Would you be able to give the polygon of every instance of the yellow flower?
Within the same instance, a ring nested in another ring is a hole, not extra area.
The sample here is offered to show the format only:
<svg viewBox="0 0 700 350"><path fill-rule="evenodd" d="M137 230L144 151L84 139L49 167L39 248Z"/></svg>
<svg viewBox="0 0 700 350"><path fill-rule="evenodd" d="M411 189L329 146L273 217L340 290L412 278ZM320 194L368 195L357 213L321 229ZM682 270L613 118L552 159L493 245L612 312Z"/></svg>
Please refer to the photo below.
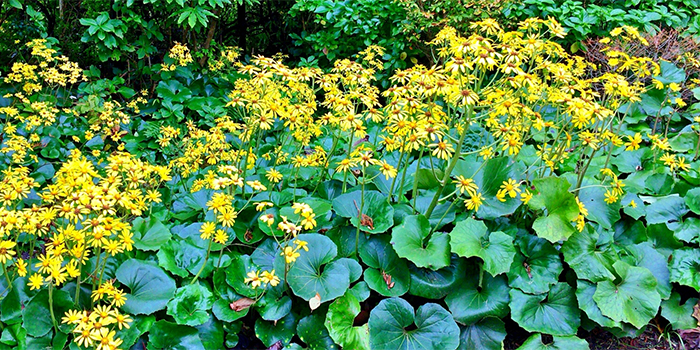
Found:
<svg viewBox="0 0 700 350"><path fill-rule="evenodd" d="M604 200L607 204L611 204L616 202L618 199L619 198L616 192L615 191L607 190L605 194L605 198Z"/></svg>
<svg viewBox="0 0 700 350"><path fill-rule="evenodd" d="M521 201L525 204L526 204L532 199L533 195L527 188L526 190L521 193L520 196Z"/></svg>
<svg viewBox="0 0 700 350"><path fill-rule="evenodd" d="M640 143L642 142L642 138L640 133L637 133L633 136L627 136L628 140L629 141L624 143L625 147L626 146L625 150L638 150L640 147Z"/></svg>
<svg viewBox="0 0 700 350"><path fill-rule="evenodd" d="M229 237L227 233L224 231L220 229L221 230L217 230L215 235L214 236L214 242L220 244L224 244L228 241Z"/></svg>
<svg viewBox="0 0 700 350"><path fill-rule="evenodd" d="M297 251L298 250L291 248L293 247L286 246L281 254L281 255L285 257L285 260L287 264L289 264L295 261L300 255Z"/></svg>
<svg viewBox="0 0 700 350"><path fill-rule="evenodd" d="M453 183L455 183L457 188L461 194L466 191L471 196L475 196L478 190L478 187L472 178L466 178L462 175L458 175L454 181L453 179Z"/></svg>
<svg viewBox="0 0 700 350"><path fill-rule="evenodd" d="M507 181L503 181L499 191L503 191L505 195L506 194L512 198L516 198L517 194L521 192L520 188L520 184L518 183L513 179L509 178Z"/></svg>
<svg viewBox="0 0 700 350"><path fill-rule="evenodd" d="M19 276L22 277L26 276L27 272L27 264L23 259L19 258L15 264Z"/></svg>
<svg viewBox="0 0 700 350"><path fill-rule="evenodd" d="M275 271L274 269L271 271L263 271L262 274L261 279L265 284L269 284L273 287L277 286L278 285L280 281L279 277L275 275Z"/></svg>
<svg viewBox="0 0 700 350"><path fill-rule="evenodd" d="M247 273L248 277L244 279L244 283L248 284L249 283L251 284L251 288L255 289L256 288L260 286L262 282L260 278L259 273L258 271L251 271Z"/></svg>
<svg viewBox="0 0 700 350"><path fill-rule="evenodd" d="M212 235L215 232L216 228L216 224L213 222L206 222L204 223L203 223L200 229L200 237L204 240L210 239Z"/></svg>
<svg viewBox="0 0 700 350"><path fill-rule="evenodd" d="M40 289L42 287L43 283L43 278L39 273L35 273L29 277L29 281L28 285L30 286L30 290Z"/></svg>
<svg viewBox="0 0 700 350"><path fill-rule="evenodd" d="M470 210L478 211L479 207L483 204L483 197L481 193L477 193L477 194L468 199L464 200L464 203L467 209Z"/></svg>
<svg viewBox="0 0 700 350"><path fill-rule="evenodd" d="M385 176L387 180L391 178L392 178L396 177L397 173L397 171L395 167L382 160L378 164L380 168L380 172Z"/></svg>
<svg viewBox="0 0 700 350"><path fill-rule="evenodd" d="M16 253L12 248L16 247L16 243L12 241L0 241L0 264L4 264L9 260L11 260Z"/></svg>

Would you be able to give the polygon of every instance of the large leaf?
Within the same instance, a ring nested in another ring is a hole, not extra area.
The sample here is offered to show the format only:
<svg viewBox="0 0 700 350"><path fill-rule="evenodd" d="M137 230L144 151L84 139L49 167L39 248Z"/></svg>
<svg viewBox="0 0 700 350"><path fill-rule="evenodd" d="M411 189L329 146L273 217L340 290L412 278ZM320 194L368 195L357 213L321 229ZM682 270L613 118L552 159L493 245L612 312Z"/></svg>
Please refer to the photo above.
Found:
<svg viewBox="0 0 700 350"><path fill-rule="evenodd" d="M452 318L450 313L437 304L430 303L422 305L414 313L414 308L406 301L400 298L395 297L388 299L384 299L371 311L369 321L370 347L375 350L434 349L455 350L459 344L459 328Z"/></svg>
<svg viewBox="0 0 700 350"><path fill-rule="evenodd" d="M645 326L657 313L661 300L660 296L656 288L656 279L648 269L641 267L634 267L622 261L617 261L613 266L616 274L619 278L614 282L606 280L598 282L593 298L600 309L602 314L616 321L630 323L638 328Z"/></svg>
<svg viewBox="0 0 700 350"><path fill-rule="evenodd" d="M171 234L169 229L155 217L151 217L146 219L138 218L134 219L132 230L134 234L134 246L140 250L153 251L158 250L160 246L171 239Z"/></svg>
<svg viewBox="0 0 700 350"><path fill-rule="evenodd" d="M552 342L545 344L542 338L541 334L533 334L516 350L588 350L589 346L586 341L575 336L555 336L552 338Z"/></svg>
<svg viewBox="0 0 700 350"><path fill-rule="evenodd" d="M338 196L333 201L333 208L339 216L350 218L351 223L356 227L359 227L363 231L371 233L383 233L390 229L394 224L393 220L394 212L393 208L387 200L387 196L375 191L364 191L364 206L363 204L361 191L355 191ZM367 215L372 220L373 228L367 225L361 225L362 221L360 220L361 214ZM362 213L359 212L361 208Z"/></svg>
<svg viewBox="0 0 700 350"><path fill-rule="evenodd" d="M319 294L321 302L332 300L346 293L350 283L350 272L344 263L332 260L337 256L337 249L335 245L328 237L317 234L303 234L296 238L308 242L309 252L302 251L300 256L289 270L287 280L294 293L305 300L309 300Z"/></svg>
<svg viewBox="0 0 700 350"><path fill-rule="evenodd" d="M621 328L621 323L603 315L593 299L594 294L596 290L596 284L585 280L578 280L577 282L576 295L579 307L586 315L589 319L604 327L613 328Z"/></svg>
<svg viewBox="0 0 700 350"><path fill-rule="evenodd" d="M444 268L437 270L433 270L425 268L419 268L412 265L409 267L411 280L409 294L430 299L440 299L444 297L451 291L453 286L465 277L466 268L467 264L465 259L453 256L450 265Z"/></svg>
<svg viewBox="0 0 700 350"><path fill-rule="evenodd" d="M671 268L670 277L670 281L695 288L696 290L700 290L700 250L691 248L675 249L670 264Z"/></svg>
<svg viewBox="0 0 700 350"><path fill-rule="evenodd" d="M146 316L133 316L133 322L131 323L129 328L124 328L116 333L118 338L122 339L123 343L121 347L127 349L134 345L140 337L151 329L155 322L155 315L148 315Z"/></svg>
<svg viewBox="0 0 700 350"><path fill-rule="evenodd" d="M482 221L478 221L471 218L466 219L457 223L454 228L449 234L450 239L451 251L459 256L468 257L476 256L484 260L484 269L494 276L509 271L516 252L512 237L500 231L493 232L489 233L487 227Z"/></svg>
<svg viewBox="0 0 700 350"><path fill-rule="evenodd" d="M326 316L325 325L331 338L342 347L346 349L369 350L369 334L368 325L364 324L360 326L353 326L354 319L361 311L359 302L355 296L351 293L346 293L345 295L337 299L329 305L328 311Z"/></svg>
<svg viewBox="0 0 700 350"><path fill-rule="evenodd" d="M460 334L460 343L458 349L463 350L471 350L476 349L483 350L503 350L503 342L506 336L506 331L504 323L499 318L489 317L468 326L462 326Z"/></svg>
<svg viewBox="0 0 700 350"><path fill-rule="evenodd" d="M609 204L605 202L605 194L606 190L601 186L582 188L579 192L579 199L585 206L588 212L586 219L599 223L604 229L611 229L615 222L617 222L620 218L620 206L619 202Z"/></svg>
<svg viewBox="0 0 700 350"><path fill-rule="evenodd" d="M338 347L330 336L326 328L324 327L325 315L321 313L314 313L301 319L297 325L297 333L300 339L308 346L307 348L311 350L337 350Z"/></svg>
<svg viewBox="0 0 700 350"><path fill-rule="evenodd" d="M167 303L167 314L173 317L177 324L196 326L204 324L209 318L210 310L214 302L213 294L205 287L198 283L192 284L179 288L176 293L174 298Z"/></svg>
<svg viewBox="0 0 700 350"><path fill-rule="evenodd" d="M398 256L405 258L412 262L419 267L427 267L436 270L450 265L450 255L449 238L447 234L443 232L438 232L430 233L431 229L429 222L423 215L413 215L405 217L402 224L393 229L391 243Z"/></svg>
<svg viewBox="0 0 700 350"><path fill-rule="evenodd" d="M670 274L667 261L668 259L654 248L650 242L644 242L636 245L627 246L626 250L631 254L623 260L631 265L648 269L652 273L656 279L657 285L657 289L662 299L667 299L671 293Z"/></svg>
<svg viewBox="0 0 700 350"><path fill-rule="evenodd" d="M574 233L562 246L561 250L564 256L564 259L576 273L579 278L588 280L595 282L602 280L611 279L615 277L611 271L612 265L618 258L609 241L603 240L595 230L590 225L586 225L583 231Z"/></svg>
<svg viewBox="0 0 700 350"><path fill-rule="evenodd" d="M565 178L548 177L534 180L535 192L536 192L528 203L529 207L535 210L541 210L546 209L546 215L537 218L533 224L533 228L539 237L547 239L551 242L555 242L565 240L575 232L575 230L571 223L579 215L579 209L574 196L569 190L570 184Z"/></svg>
<svg viewBox="0 0 700 350"><path fill-rule="evenodd" d="M692 189L688 191L684 197L684 200L688 208L693 212L700 215L700 187Z"/></svg>
<svg viewBox="0 0 700 350"><path fill-rule="evenodd" d="M528 234L523 234L516 239L518 247L518 253L515 257L511 269L507 273L509 284L512 287L521 289L525 293L539 294L549 291L551 285L556 283L563 269L562 263L559 256L559 252L547 240Z"/></svg>
<svg viewBox="0 0 700 350"><path fill-rule="evenodd" d="M47 289L43 289L28 301L23 310L22 317L24 322L23 326L29 336L40 337L47 335L53 328L51 313L49 306L49 294ZM62 290L54 290L52 295L53 301L53 311L57 318L61 316L67 311L74 308L74 306L71 295L67 292ZM67 325L63 325L61 328L69 328ZM65 333L69 330L64 329Z"/></svg>
<svg viewBox="0 0 700 350"><path fill-rule="evenodd" d="M197 329L189 326L175 324L164 320L160 320L153 325L149 332L149 346L155 349L172 350L205 350L205 348L200 338L199 338Z"/></svg>
<svg viewBox="0 0 700 350"><path fill-rule="evenodd" d="M258 318L255 323L255 333L265 346L270 347L277 342L281 341L283 345L288 344L296 332L297 320L295 314L290 312L282 319L275 321L266 321L261 318Z"/></svg>
<svg viewBox="0 0 700 350"><path fill-rule="evenodd" d="M526 330L532 332L539 332L553 335L564 336L575 335L580 324L580 314L573 290L567 283L557 283L551 287L551 290L546 294L534 295L526 294L516 289L510 291L511 300L510 304L511 312L511 317L522 327Z"/></svg>
<svg viewBox="0 0 700 350"><path fill-rule="evenodd" d="M132 314L150 314L164 308L169 300L174 296L176 290L175 281L170 277L160 268L153 263L134 259L123 262L116 272L116 277L118 281L129 288L130 292L126 295L127 299L126 304L121 308L126 312Z"/></svg>
<svg viewBox="0 0 700 350"><path fill-rule="evenodd" d="M645 200L651 203L646 206L646 220L648 224L658 224L662 223L667 224L681 221L681 219L689 210L686 205L684 199L676 195L668 195L670 196L656 198L652 197L646 197Z"/></svg>
<svg viewBox="0 0 700 350"><path fill-rule="evenodd" d="M488 275L483 275L483 279L481 285L479 285L479 272L471 272L469 278L458 285L446 296L445 301L455 320L464 325L470 325L486 317L492 316L500 318L505 317L508 313L508 305L510 298L508 285L504 276L500 276L492 277Z"/></svg>
<svg viewBox="0 0 700 350"><path fill-rule="evenodd" d="M405 261L397 256L394 250L389 243L389 237L385 235L380 236L374 236L367 240L360 251L360 256L362 260L368 267L364 272L364 280L370 288L384 296L398 296L402 295L408 291L411 281L408 268Z"/></svg>

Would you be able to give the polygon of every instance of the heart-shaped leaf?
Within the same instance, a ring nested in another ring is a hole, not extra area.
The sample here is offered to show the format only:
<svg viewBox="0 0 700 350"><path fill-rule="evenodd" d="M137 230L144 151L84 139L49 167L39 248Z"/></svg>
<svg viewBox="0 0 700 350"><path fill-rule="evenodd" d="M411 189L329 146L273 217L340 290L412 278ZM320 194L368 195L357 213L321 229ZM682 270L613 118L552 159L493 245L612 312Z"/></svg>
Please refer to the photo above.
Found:
<svg viewBox="0 0 700 350"><path fill-rule="evenodd" d="M465 325L469 325L489 316L494 316L500 318L505 317L508 312L508 306L510 298L508 285L504 276L492 277L484 274L481 286L479 284L479 271L468 274L470 277L457 286L446 296L445 301L453 316L456 321Z"/></svg>
<svg viewBox="0 0 700 350"><path fill-rule="evenodd" d="M293 293L307 301L319 294L322 302L332 300L344 294L348 289L350 282L350 272L343 262L333 261L337 254L337 247L328 237L317 234L306 234L297 236L297 239L308 242L309 252L303 251L289 270L287 279Z"/></svg>
<svg viewBox="0 0 700 350"><path fill-rule="evenodd" d="M360 227L362 231L370 233L383 233L390 229L394 224L393 218L394 214L393 208L387 200L387 196L376 191L364 191L364 201L363 203L361 190L343 194L333 199L333 208L338 215L346 218L350 218L351 223L356 227Z"/></svg>
<svg viewBox="0 0 700 350"><path fill-rule="evenodd" d="M406 301L397 297L382 300L371 312L369 320L370 346L374 350L432 349L455 350L459 344L459 328L452 318L451 314L439 305L432 303L424 304L416 310ZM411 327L416 329L407 329Z"/></svg>
<svg viewBox="0 0 700 350"><path fill-rule="evenodd" d="M175 281L165 273L162 269L151 262L132 259L126 261L120 265L116 272L116 277L118 281L129 288L130 292L126 295L127 300L122 309L131 314L150 314L163 309L169 300L174 296L176 289Z"/></svg>
<svg viewBox="0 0 700 350"><path fill-rule="evenodd" d="M548 334L562 336L575 335L580 324L580 314L573 290L567 283L557 283L551 287L551 290L546 294L534 295L526 294L516 289L510 291L511 300L510 304L511 312L511 317L522 327L526 330L532 332L540 332Z"/></svg>
<svg viewBox="0 0 700 350"><path fill-rule="evenodd" d="M622 261L616 261L613 266L616 274L619 278L614 282L607 280L598 282L593 298L600 309L602 314L616 321L630 323L638 328L645 326L658 312L661 298L656 288L656 279L648 269L641 267L634 267Z"/></svg>
<svg viewBox="0 0 700 350"><path fill-rule="evenodd" d="M132 231L134 234L134 247L141 250L152 251L158 250L160 246L171 239L171 234L169 228L164 225L161 221L154 217L151 217L146 219L136 218L133 223Z"/></svg>
<svg viewBox="0 0 700 350"><path fill-rule="evenodd" d="M563 269L561 261L559 257L559 253L547 240L528 234L523 234L516 239L518 250L510 269L507 273L509 284L512 287L521 289L525 293L537 294L549 291L551 285L555 284Z"/></svg>
<svg viewBox="0 0 700 350"><path fill-rule="evenodd" d="M475 349L492 350L503 350L503 342L506 336L506 331L504 323L500 319L492 317L487 317L471 325L461 327L460 338L459 350L471 350Z"/></svg>
<svg viewBox="0 0 700 350"><path fill-rule="evenodd" d="M331 338L344 349L370 350L368 325L366 323L360 326L354 326L354 319L362 312L367 312L361 310L359 302L355 296L350 292L332 302L329 306L325 322L325 326Z"/></svg>
<svg viewBox="0 0 700 350"><path fill-rule="evenodd" d="M449 234L450 239L451 251L459 256L468 257L476 256L484 260L484 269L494 276L509 271L516 252L512 237L500 231L493 232L489 233L487 227L483 222L468 218L468 219L458 222Z"/></svg>
<svg viewBox="0 0 700 350"><path fill-rule="evenodd" d="M405 217L402 224L393 229L391 243L398 256L405 258L412 262L419 267L426 267L436 270L448 266L450 262L450 255L449 238L447 234L443 232L435 232L431 235L430 233L431 229L429 222L423 215L414 215Z"/></svg>
<svg viewBox="0 0 700 350"><path fill-rule="evenodd" d="M611 271L613 263L618 259L617 255L611 247L610 243L600 239L599 235L590 225L586 225L583 231L580 232L576 231L562 246L561 250L564 256L564 259L576 273L577 277L595 282L602 280L611 279L615 277Z"/></svg>
<svg viewBox="0 0 700 350"><path fill-rule="evenodd" d="M408 291L410 285L410 281L409 271L405 261L397 256L394 250L389 243L389 237L385 235L374 236L367 240L360 251L360 256L362 260L368 267L364 272L364 279L369 287L384 296L398 296L402 295Z"/></svg>
<svg viewBox="0 0 700 350"><path fill-rule="evenodd" d="M516 350L589 350L589 346L586 341L575 336L554 336L551 342L544 344L541 334L533 334Z"/></svg>

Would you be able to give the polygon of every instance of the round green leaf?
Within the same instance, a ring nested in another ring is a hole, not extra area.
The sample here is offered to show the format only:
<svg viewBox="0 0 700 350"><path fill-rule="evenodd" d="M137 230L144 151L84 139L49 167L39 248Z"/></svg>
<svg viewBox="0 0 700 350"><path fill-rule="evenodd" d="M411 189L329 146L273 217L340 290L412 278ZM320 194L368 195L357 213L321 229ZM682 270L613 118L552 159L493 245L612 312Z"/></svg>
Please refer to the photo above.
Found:
<svg viewBox="0 0 700 350"><path fill-rule="evenodd" d="M671 267L670 280L677 283L695 288L696 290L700 290L700 250L690 248L676 249L672 256L670 264Z"/></svg>
<svg viewBox="0 0 700 350"><path fill-rule="evenodd" d="M558 280L563 268L558 252L547 240L528 234L523 234L516 239L518 250L510 269L507 273L510 286L521 290L526 293L536 294L548 292L551 285L555 284Z"/></svg>
<svg viewBox="0 0 700 350"><path fill-rule="evenodd" d="M317 234L306 234L297 236L297 239L308 242L309 252L303 251L289 270L287 279L293 293L307 301L319 294L322 302L332 300L343 295L348 289L350 282L350 272L343 262L333 261L337 254L337 249L335 245L328 237Z"/></svg>
<svg viewBox="0 0 700 350"><path fill-rule="evenodd" d="M338 349L338 347L334 342L324 325L325 319L325 315L317 312L301 319L297 325L297 333L300 339L306 344L308 349L313 350L331 350Z"/></svg>
<svg viewBox="0 0 700 350"><path fill-rule="evenodd" d="M29 336L38 337L42 337L49 333L53 328L51 316L51 312L49 308L49 297L47 289L42 289L33 297L29 301L25 306L22 313L23 326ZM72 298L68 292L61 290L54 290L52 295L53 299L53 304L54 314L57 318L61 316L67 311L74 308ZM65 325L60 326L66 332L70 331L72 327Z"/></svg>
<svg viewBox="0 0 700 350"><path fill-rule="evenodd" d="M464 277L466 272L467 264L465 259L453 256L450 265L438 270L433 270L425 268L419 268L414 265L409 266L410 275L411 279L409 293L413 295L430 299L440 299L444 297L452 291L452 287Z"/></svg>
<svg viewBox="0 0 700 350"><path fill-rule="evenodd" d="M459 346L459 328L454 321L450 313L437 304L429 303L421 306L416 310L406 301L400 298L395 297L388 299L384 299L371 311L369 321L370 347L376 350L389 349L393 350L410 349L435 349L454 350ZM415 329L406 329L415 325Z"/></svg>
<svg viewBox="0 0 700 350"><path fill-rule="evenodd" d="M503 350L503 342L506 336L505 324L500 319L492 317L488 317L468 326L461 326L459 350L471 350L475 349L484 350Z"/></svg>
<svg viewBox="0 0 700 350"><path fill-rule="evenodd" d="M500 231L489 233L486 226L483 222L468 218L468 219L458 222L449 234L450 239L451 251L457 255L469 258L469 257L476 256L484 260L484 269L494 276L509 271L516 251L514 246L512 237Z"/></svg>
<svg viewBox="0 0 700 350"><path fill-rule="evenodd" d="M408 269L405 260L399 258L389 243L389 237L386 235L377 236L372 237L364 243L360 251L360 256L362 260L368 267L364 272L364 280L370 288L384 296L398 296L402 295L408 291L410 284L410 278Z"/></svg>
<svg viewBox="0 0 700 350"><path fill-rule="evenodd" d="M405 258L412 262L419 267L426 267L436 270L448 266L450 262L450 257L449 236L443 232L435 232L431 235L430 233L431 229L429 222L423 215L413 215L405 218L402 224L393 229L391 243L399 257Z"/></svg>
<svg viewBox="0 0 700 350"><path fill-rule="evenodd" d="M196 326L204 324L209 318L209 312L214 302L212 293L205 287L198 283L185 286L186 287L178 288L174 298L167 303L167 314L173 317L177 324Z"/></svg>
<svg viewBox="0 0 700 350"><path fill-rule="evenodd" d="M553 335L564 336L576 334L578 328L580 324L580 315L573 289L567 283L557 283L551 287L551 289L548 294L532 295L526 294L516 289L510 291L511 300L510 304L511 312L511 317L522 327L526 330L532 332L540 332Z"/></svg>
<svg viewBox="0 0 700 350"><path fill-rule="evenodd" d="M452 292L447 294L445 301L455 320L460 323L465 325L469 325L489 316L494 316L500 318L505 317L508 313L508 306L510 298L508 285L504 276L500 276L492 277L488 275L483 276L482 286L479 286L479 277L478 272L470 274L470 278L455 287Z"/></svg>
<svg viewBox="0 0 700 350"><path fill-rule="evenodd" d="M516 350L588 350L589 346L586 341L575 336L554 336L552 342L547 344L543 342L541 334L533 334Z"/></svg>
<svg viewBox="0 0 700 350"><path fill-rule="evenodd" d="M656 279L648 269L641 267L634 267L622 261L617 261L613 266L618 278L614 283L608 280L598 282L593 298L600 309L602 314L616 321L630 323L638 328L643 327L657 314L661 300L660 296L656 288Z"/></svg>
<svg viewBox="0 0 700 350"><path fill-rule="evenodd" d="M356 227L360 227L362 231L370 233L383 233L390 229L394 224L393 218L394 214L393 208L387 200L387 196L375 191L364 191L364 206L362 200L362 191L355 191L349 193L343 194L333 199L333 208L338 215L346 218L350 218L351 223ZM367 225L361 225L360 214L366 215L372 219L373 228ZM358 213L360 209L362 209L362 213Z"/></svg>
<svg viewBox="0 0 700 350"><path fill-rule="evenodd" d="M153 325L149 332L149 347L166 350L205 350L205 348L200 338L199 338L197 329L189 326L175 324L164 320L160 320Z"/></svg>
<svg viewBox="0 0 700 350"><path fill-rule="evenodd" d="M326 316L325 325L331 338L342 347L346 349L369 350L369 338L368 325L354 326L354 320L361 311L360 305L358 299L351 293L346 293L345 295L337 299L329 305L328 311Z"/></svg>
<svg viewBox="0 0 700 350"><path fill-rule="evenodd" d="M169 300L174 296L176 289L175 281L170 277L160 268L151 262L132 259L126 261L120 265L116 272L116 277L118 281L129 288L130 292L126 295L127 300L122 309L129 314L150 314L164 308Z"/></svg>
<svg viewBox="0 0 700 350"><path fill-rule="evenodd" d="M255 323L255 333L265 346L269 347L278 341L280 341L284 344L289 344L296 331L297 319L294 313L289 312L283 319L275 321L266 321L261 318L258 318Z"/></svg>
<svg viewBox="0 0 700 350"><path fill-rule="evenodd" d="M159 249L161 245L170 240L172 236L169 229L155 217L150 217L145 219L141 218L136 218L133 223L132 231L134 234L134 247L141 250L150 251L154 251Z"/></svg>
<svg viewBox="0 0 700 350"><path fill-rule="evenodd" d="M586 225L583 231L580 232L576 231L562 246L561 250L564 256L564 259L576 273L577 277L595 282L602 280L611 279L615 277L611 271L612 265L618 258L616 253L611 247L610 242L606 242L601 240L598 233L589 225Z"/></svg>

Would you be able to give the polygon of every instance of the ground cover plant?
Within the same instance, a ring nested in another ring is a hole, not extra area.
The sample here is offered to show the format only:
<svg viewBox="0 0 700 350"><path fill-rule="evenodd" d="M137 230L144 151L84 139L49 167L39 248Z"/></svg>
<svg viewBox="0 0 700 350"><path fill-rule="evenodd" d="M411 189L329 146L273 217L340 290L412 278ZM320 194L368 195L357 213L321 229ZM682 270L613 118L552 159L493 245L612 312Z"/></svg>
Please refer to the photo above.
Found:
<svg viewBox="0 0 700 350"><path fill-rule="evenodd" d="M445 26L429 43L439 63L385 72L384 49L371 45L351 59L335 59L332 70L287 66L280 57L241 58L236 48L225 48L196 61L187 45L175 44L155 69L153 86L137 92L118 77L101 79L99 69L84 70L61 54L56 40L37 39L23 45L2 84L0 185L1 347L28 349L214 349L263 347L293 349L502 349L508 321L530 335L519 349L588 349L581 332L601 328L619 336L636 336L651 322L664 330L691 329L699 325L693 314L700 288L700 173L700 134L695 73L699 63L691 53L667 61L627 55L624 46L646 40L631 26L615 29L599 43L607 61L604 71L555 42L567 34L558 21L531 18L507 32L492 19L473 22L469 36ZM376 81L383 75L391 84L385 89Z"/></svg>

